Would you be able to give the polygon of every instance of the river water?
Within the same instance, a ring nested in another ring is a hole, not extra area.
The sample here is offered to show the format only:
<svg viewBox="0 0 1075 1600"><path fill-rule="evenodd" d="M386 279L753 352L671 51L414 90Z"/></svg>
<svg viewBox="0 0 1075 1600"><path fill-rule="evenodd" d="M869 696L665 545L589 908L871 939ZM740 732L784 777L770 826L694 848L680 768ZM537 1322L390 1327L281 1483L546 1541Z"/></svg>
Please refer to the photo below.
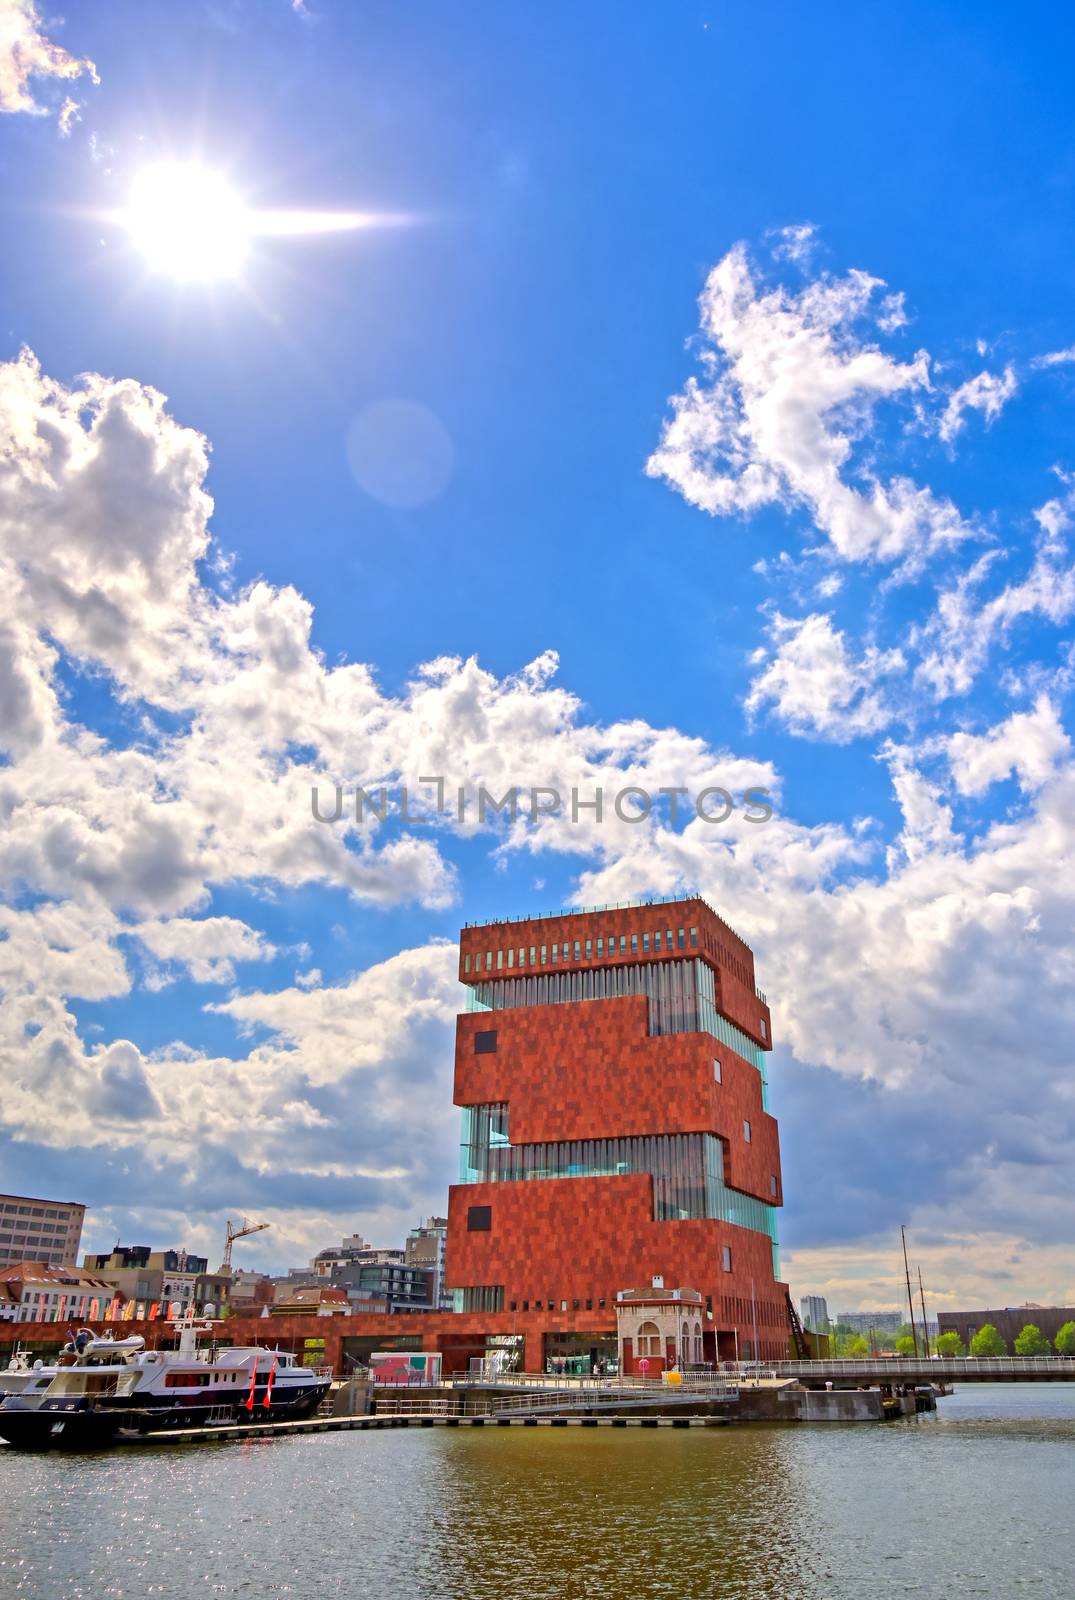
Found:
<svg viewBox="0 0 1075 1600"><path fill-rule="evenodd" d="M442 1429L334 1434L218 1445L141 1447L90 1456L0 1454L0 1596L52 1600L147 1596L353 1597L357 1600L591 1600L778 1598L782 1600L876 1600L880 1597L1071 1596L1075 1589L1075 1384L1051 1386L966 1386L932 1415L885 1424L744 1426L708 1430Z"/></svg>

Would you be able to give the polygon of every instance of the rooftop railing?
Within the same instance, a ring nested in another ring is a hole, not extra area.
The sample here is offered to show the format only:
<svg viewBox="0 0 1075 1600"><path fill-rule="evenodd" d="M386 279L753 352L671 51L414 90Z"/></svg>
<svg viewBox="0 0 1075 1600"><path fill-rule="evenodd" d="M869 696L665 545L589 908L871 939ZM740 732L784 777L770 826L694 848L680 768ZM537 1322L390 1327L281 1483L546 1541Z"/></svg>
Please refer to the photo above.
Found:
<svg viewBox="0 0 1075 1600"><path fill-rule="evenodd" d="M574 916L582 916L674 904L701 903L725 929L743 944L747 943L742 937L699 892L693 890L676 894L580 907L572 906L546 912L474 920L463 923L463 929L536 922Z"/></svg>

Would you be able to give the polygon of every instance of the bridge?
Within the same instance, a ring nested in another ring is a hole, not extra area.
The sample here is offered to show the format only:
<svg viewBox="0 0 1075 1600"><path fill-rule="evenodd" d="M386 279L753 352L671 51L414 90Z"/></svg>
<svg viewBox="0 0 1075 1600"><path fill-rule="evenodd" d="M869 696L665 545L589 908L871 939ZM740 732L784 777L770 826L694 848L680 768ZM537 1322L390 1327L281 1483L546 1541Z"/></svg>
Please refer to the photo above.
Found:
<svg viewBox="0 0 1075 1600"><path fill-rule="evenodd" d="M1059 1382L1075 1383L1075 1357L1053 1356L1033 1357L930 1357L797 1360L759 1366L743 1364L731 1369L738 1383L749 1382L754 1375L795 1381L816 1389L830 1383L836 1388L876 1387L909 1388L919 1385L964 1383Z"/></svg>

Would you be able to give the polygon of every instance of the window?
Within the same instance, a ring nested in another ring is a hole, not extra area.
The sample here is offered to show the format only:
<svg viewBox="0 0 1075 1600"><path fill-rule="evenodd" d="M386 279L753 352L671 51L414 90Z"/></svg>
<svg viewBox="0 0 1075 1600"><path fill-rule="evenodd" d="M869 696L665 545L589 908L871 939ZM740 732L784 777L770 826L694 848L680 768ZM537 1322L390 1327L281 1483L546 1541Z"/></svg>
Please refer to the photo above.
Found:
<svg viewBox="0 0 1075 1600"><path fill-rule="evenodd" d="M720 1060L715 1058L713 1064L714 1079L716 1083L722 1084L722 1066Z"/></svg>
<svg viewBox="0 0 1075 1600"><path fill-rule="evenodd" d="M678 948L685 948L685 930L681 927L678 931Z"/></svg>
<svg viewBox="0 0 1075 1600"><path fill-rule="evenodd" d="M514 948L510 948L507 953L508 958L507 963L508 967L510 968L514 967L514 957L515 955Z"/></svg>
<svg viewBox="0 0 1075 1600"><path fill-rule="evenodd" d="M690 946L697 947L698 941L698 932L697 928L691 928L689 931Z"/></svg>
<svg viewBox="0 0 1075 1600"><path fill-rule="evenodd" d="M743 1126L743 1134L744 1142L749 1144L751 1141L751 1125L749 1120L744 1119Z"/></svg>
<svg viewBox="0 0 1075 1600"><path fill-rule="evenodd" d="M469 953L464 956L464 972L469 973L471 969L471 956Z"/></svg>
<svg viewBox="0 0 1075 1600"><path fill-rule="evenodd" d="M658 1357L662 1356L661 1337L657 1324L652 1321L644 1321L639 1326L636 1338L637 1353L638 1357Z"/></svg>
<svg viewBox="0 0 1075 1600"><path fill-rule="evenodd" d="M771 1194L776 1198L778 1194L778 1181L775 1174L770 1177L770 1186Z"/></svg>
<svg viewBox="0 0 1075 1600"><path fill-rule="evenodd" d="M554 965L559 961L559 944L554 942L552 945L552 956L551 958Z"/></svg>
<svg viewBox="0 0 1075 1600"><path fill-rule="evenodd" d="M592 953L592 941L588 938L585 943L585 955L587 960L591 959Z"/></svg>
<svg viewBox="0 0 1075 1600"><path fill-rule="evenodd" d="M496 953L496 965L498 970L503 968L503 961L504 953L502 949L498 949Z"/></svg>
<svg viewBox="0 0 1075 1600"><path fill-rule="evenodd" d="M621 934L619 938L619 947L620 953L626 953L627 945L626 935Z"/></svg>
<svg viewBox="0 0 1075 1600"><path fill-rule="evenodd" d="M532 967L535 964L536 948L532 946L529 950L529 963ZM544 961L544 947L542 947L542 958Z"/></svg>
<svg viewBox="0 0 1075 1600"><path fill-rule="evenodd" d="M492 967L492 952L487 951L485 955L485 967L488 972Z"/></svg>
<svg viewBox="0 0 1075 1600"><path fill-rule="evenodd" d="M763 1017L759 1019L759 1028L762 1039L767 1039L767 1027L765 1018Z"/></svg>
<svg viewBox="0 0 1075 1600"><path fill-rule="evenodd" d="M568 1303L566 1299L561 1299L560 1303L560 1307L561 1311L566 1312L568 1308Z"/></svg>
<svg viewBox="0 0 1075 1600"><path fill-rule="evenodd" d="M722 1266L724 1271L728 1273L732 1272L732 1255L730 1246L726 1245L722 1247Z"/></svg>
<svg viewBox="0 0 1075 1600"><path fill-rule="evenodd" d="M600 959L603 955L603 936L599 936L596 941L596 953Z"/></svg>
<svg viewBox="0 0 1075 1600"><path fill-rule="evenodd" d="M467 1231L491 1231L491 1205L473 1205L468 1207L467 1218Z"/></svg>
<svg viewBox="0 0 1075 1600"><path fill-rule="evenodd" d="M654 933L654 950L658 953L662 947L662 936L659 930Z"/></svg>
<svg viewBox="0 0 1075 1600"><path fill-rule="evenodd" d="M580 941L576 940L574 943L574 960L579 962L581 955L581 950Z"/></svg>
<svg viewBox="0 0 1075 1600"><path fill-rule="evenodd" d="M642 935L642 947L643 953L649 953L650 947L650 936L647 932Z"/></svg>
<svg viewBox="0 0 1075 1600"><path fill-rule="evenodd" d="M525 1299L522 1304L522 1308L524 1312L528 1312L530 1308L529 1301Z"/></svg>
<svg viewBox="0 0 1075 1600"><path fill-rule="evenodd" d="M477 1031L474 1036L474 1054L495 1053L497 1049L497 1029Z"/></svg>
<svg viewBox="0 0 1075 1600"><path fill-rule="evenodd" d="M542 965L546 964L547 960L547 946L543 944L540 948L540 960Z"/></svg>

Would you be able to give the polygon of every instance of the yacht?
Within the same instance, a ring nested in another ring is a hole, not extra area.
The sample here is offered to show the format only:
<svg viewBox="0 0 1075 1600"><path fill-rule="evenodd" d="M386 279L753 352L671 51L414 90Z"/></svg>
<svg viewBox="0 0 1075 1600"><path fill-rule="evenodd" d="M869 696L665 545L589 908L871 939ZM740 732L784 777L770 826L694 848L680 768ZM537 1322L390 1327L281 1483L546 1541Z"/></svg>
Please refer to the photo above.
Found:
<svg viewBox="0 0 1075 1600"><path fill-rule="evenodd" d="M7 1367L0 1371L0 1401L11 1395L41 1393L47 1389L59 1369L57 1364L48 1365L40 1359L33 1360L28 1352L17 1349L9 1361Z"/></svg>
<svg viewBox="0 0 1075 1600"><path fill-rule="evenodd" d="M9 1394L0 1405L0 1439L17 1449L98 1448L126 1438L161 1430L296 1419L311 1415L329 1390L331 1371L299 1366L292 1354L254 1346L198 1348L198 1335L212 1333L212 1324L195 1322L191 1314L180 1327L178 1350L147 1350L141 1336L118 1340L83 1329L74 1337L72 1364L55 1369L45 1389Z"/></svg>

